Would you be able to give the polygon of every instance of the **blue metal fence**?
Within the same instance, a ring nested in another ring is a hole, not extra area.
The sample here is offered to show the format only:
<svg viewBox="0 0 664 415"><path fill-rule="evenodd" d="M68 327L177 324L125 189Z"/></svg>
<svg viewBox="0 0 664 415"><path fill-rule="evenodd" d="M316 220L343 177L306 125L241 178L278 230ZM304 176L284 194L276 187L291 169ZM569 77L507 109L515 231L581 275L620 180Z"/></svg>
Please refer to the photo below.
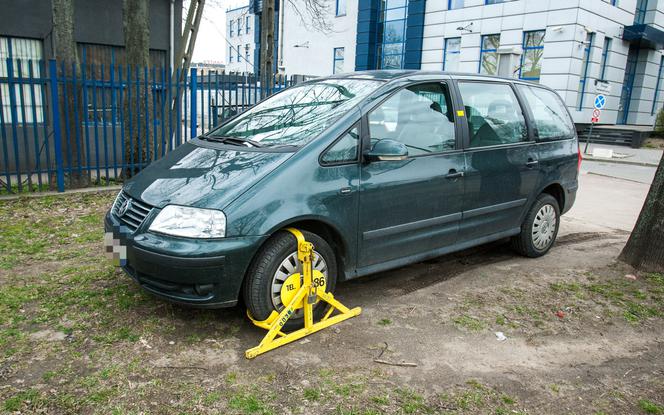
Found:
<svg viewBox="0 0 664 415"><path fill-rule="evenodd" d="M53 60L46 62L8 59L0 67L0 193L53 190L63 191L70 186L112 184L126 175L135 173L184 142L218 125L226 119L244 111L269 94L285 88L302 79L276 75L271 86L263 86L254 74L198 73L194 67L185 75L178 70L173 73L167 68L148 68L67 64Z"/></svg>

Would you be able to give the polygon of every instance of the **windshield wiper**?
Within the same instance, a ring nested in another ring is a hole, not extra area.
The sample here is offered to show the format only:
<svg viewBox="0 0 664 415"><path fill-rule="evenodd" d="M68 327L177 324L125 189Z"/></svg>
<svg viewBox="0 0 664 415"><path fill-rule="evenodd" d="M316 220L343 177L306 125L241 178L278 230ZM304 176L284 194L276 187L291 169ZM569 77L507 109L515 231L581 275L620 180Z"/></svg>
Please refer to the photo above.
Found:
<svg viewBox="0 0 664 415"><path fill-rule="evenodd" d="M201 135L200 138L205 139L209 141L223 143L230 143L238 145L243 145L248 144L254 147L259 148L263 147L263 145L256 141L244 138L232 137Z"/></svg>

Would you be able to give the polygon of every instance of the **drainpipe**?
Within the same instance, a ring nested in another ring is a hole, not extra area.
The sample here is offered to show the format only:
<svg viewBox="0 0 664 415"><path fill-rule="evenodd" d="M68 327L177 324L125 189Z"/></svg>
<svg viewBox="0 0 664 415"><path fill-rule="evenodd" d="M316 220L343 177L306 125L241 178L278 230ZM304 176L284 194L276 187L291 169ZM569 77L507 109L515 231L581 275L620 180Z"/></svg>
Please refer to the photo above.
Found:
<svg viewBox="0 0 664 415"><path fill-rule="evenodd" d="M278 60L278 71L283 67L283 46L284 42L283 37L285 23L284 25L284 10L286 1L280 0L279 23L279 37Z"/></svg>
<svg viewBox="0 0 664 415"><path fill-rule="evenodd" d="M169 41L170 45L169 51L170 53L170 67L173 72L174 68L174 28L175 30L174 23L174 6L175 0L171 0L170 3L170 37Z"/></svg>

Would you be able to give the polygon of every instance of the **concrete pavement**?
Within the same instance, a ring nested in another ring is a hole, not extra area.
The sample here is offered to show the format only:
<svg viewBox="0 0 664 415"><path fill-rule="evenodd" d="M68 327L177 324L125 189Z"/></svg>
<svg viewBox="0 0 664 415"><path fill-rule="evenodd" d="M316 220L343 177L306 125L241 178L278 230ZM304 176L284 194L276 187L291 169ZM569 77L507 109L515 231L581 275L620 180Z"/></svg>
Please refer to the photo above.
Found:
<svg viewBox="0 0 664 415"><path fill-rule="evenodd" d="M663 150L642 148L636 149L624 146L599 144L595 144L591 143L588 147L587 153L583 155L585 160L600 161L622 164L629 164L653 167L657 167L662 157ZM602 157L597 157L592 155L594 149L606 149L613 150L614 157L609 159ZM583 152L586 146L584 138L580 136L580 147Z"/></svg>

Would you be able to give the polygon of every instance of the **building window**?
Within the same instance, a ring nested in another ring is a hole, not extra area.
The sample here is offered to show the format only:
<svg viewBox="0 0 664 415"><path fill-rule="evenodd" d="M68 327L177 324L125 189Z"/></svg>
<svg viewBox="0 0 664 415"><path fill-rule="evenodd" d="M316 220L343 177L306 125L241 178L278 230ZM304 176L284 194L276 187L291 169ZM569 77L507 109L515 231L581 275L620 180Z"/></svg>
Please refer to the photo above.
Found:
<svg viewBox="0 0 664 415"><path fill-rule="evenodd" d="M445 43L443 59L443 71L452 71L450 72L458 71L461 49L460 47L461 43L461 37L451 38L445 39Z"/></svg>
<svg viewBox="0 0 664 415"><path fill-rule="evenodd" d="M614 6L617 6L617 0L602 0L605 2L610 4Z"/></svg>
<svg viewBox="0 0 664 415"><path fill-rule="evenodd" d="M496 4L503 3L509 0L485 0L485 4L489 5L490 4Z"/></svg>
<svg viewBox="0 0 664 415"><path fill-rule="evenodd" d="M448 0L448 10L464 8L464 0Z"/></svg>
<svg viewBox="0 0 664 415"><path fill-rule="evenodd" d="M232 19L229 23L229 36L232 37L234 36L234 22Z"/></svg>
<svg viewBox="0 0 664 415"><path fill-rule="evenodd" d="M333 74L335 74L343 72L344 62L344 52L345 52L343 47L338 47L340 48L334 48L333 59Z"/></svg>
<svg viewBox="0 0 664 415"><path fill-rule="evenodd" d="M240 63L241 61L242 54L241 51L241 45L238 45L236 51L237 49L237 62Z"/></svg>
<svg viewBox="0 0 664 415"><path fill-rule="evenodd" d="M523 45L523 53L521 58L520 73L520 79L535 81L539 81L541 72L544 46L545 30L538 31L524 32Z"/></svg>
<svg viewBox="0 0 664 415"><path fill-rule="evenodd" d="M404 62L406 30L407 4L407 0L384 0L381 12L380 19L383 31L382 36L382 42L377 66L382 69L402 69Z"/></svg>
<svg viewBox="0 0 664 415"><path fill-rule="evenodd" d="M605 37L600 68L600 75L599 80L606 80L606 70L608 63L609 55L611 48L612 42L612 38Z"/></svg>
<svg viewBox="0 0 664 415"><path fill-rule="evenodd" d="M233 61L233 47L231 46L229 46L229 63L232 63Z"/></svg>
<svg viewBox="0 0 664 415"><path fill-rule="evenodd" d="M250 16L246 16L245 31L246 34L248 34L250 29Z"/></svg>
<svg viewBox="0 0 664 415"><path fill-rule="evenodd" d="M645 20L647 9L648 11L648 0L637 0L634 24L643 24Z"/></svg>
<svg viewBox="0 0 664 415"><path fill-rule="evenodd" d="M590 61L591 50L594 37L594 33L587 33L585 42L584 57L583 56L582 68L577 99L577 107L579 111L583 109L583 103L585 95L585 91L587 82L588 72Z"/></svg>
<svg viewBox="0 0 664 415"><path fill-rule="evenodd" d="M342 16L346 15L346 0L336 0L336 16Z"/></svg>
<svg viewBox="0 0 664 415"><path fill-rule="evenodd" d="M662 56L660 60L660 64L658 76L655 91L654 98L651 111L651 115L655 115L657 105L659 97L659 92L661 84L663 74L664 64L664 56Z"/></svg>
<svg viewBox="0 0 664 415"><path fill-rule="evenodd" d="M481 39L480 62L479 73L483 74L494 75L497 73L498 56L497 50L500 45L500 34L493 34L489 35L483 35Z"/></svg>
<svg viewBox="0 0 664 415"><path fill-rule="evenodd" d="M237 18L237 30L238 36L241 35L241 18Z"/></svg>
<svg viewBox="0 0 664 415"><path fill-rule="evenodd" d="M246 44L245 47L245 59L248 64L250 61L250 44Z"/></svg>
<svg viewBox="0 0 664 415"><path fill-rule="evenodd" d="M7 37L0 37L0 100L2 104L2 113L5 123L11 123L36 122L40 123L44 121L43 110L43 93L41 83L31 83L29 78L38 78L42 75L39 61L43 59L43 49L41 40ZM12 78L16 81L19 77L24 80L19 83L14 83L11 87L7 81L10 69L12 74ZM12 60L11 68L7 63L7 58ZM13 109L17 119L12 118ZM13 94L14 101L10 100Z"/></svg>

